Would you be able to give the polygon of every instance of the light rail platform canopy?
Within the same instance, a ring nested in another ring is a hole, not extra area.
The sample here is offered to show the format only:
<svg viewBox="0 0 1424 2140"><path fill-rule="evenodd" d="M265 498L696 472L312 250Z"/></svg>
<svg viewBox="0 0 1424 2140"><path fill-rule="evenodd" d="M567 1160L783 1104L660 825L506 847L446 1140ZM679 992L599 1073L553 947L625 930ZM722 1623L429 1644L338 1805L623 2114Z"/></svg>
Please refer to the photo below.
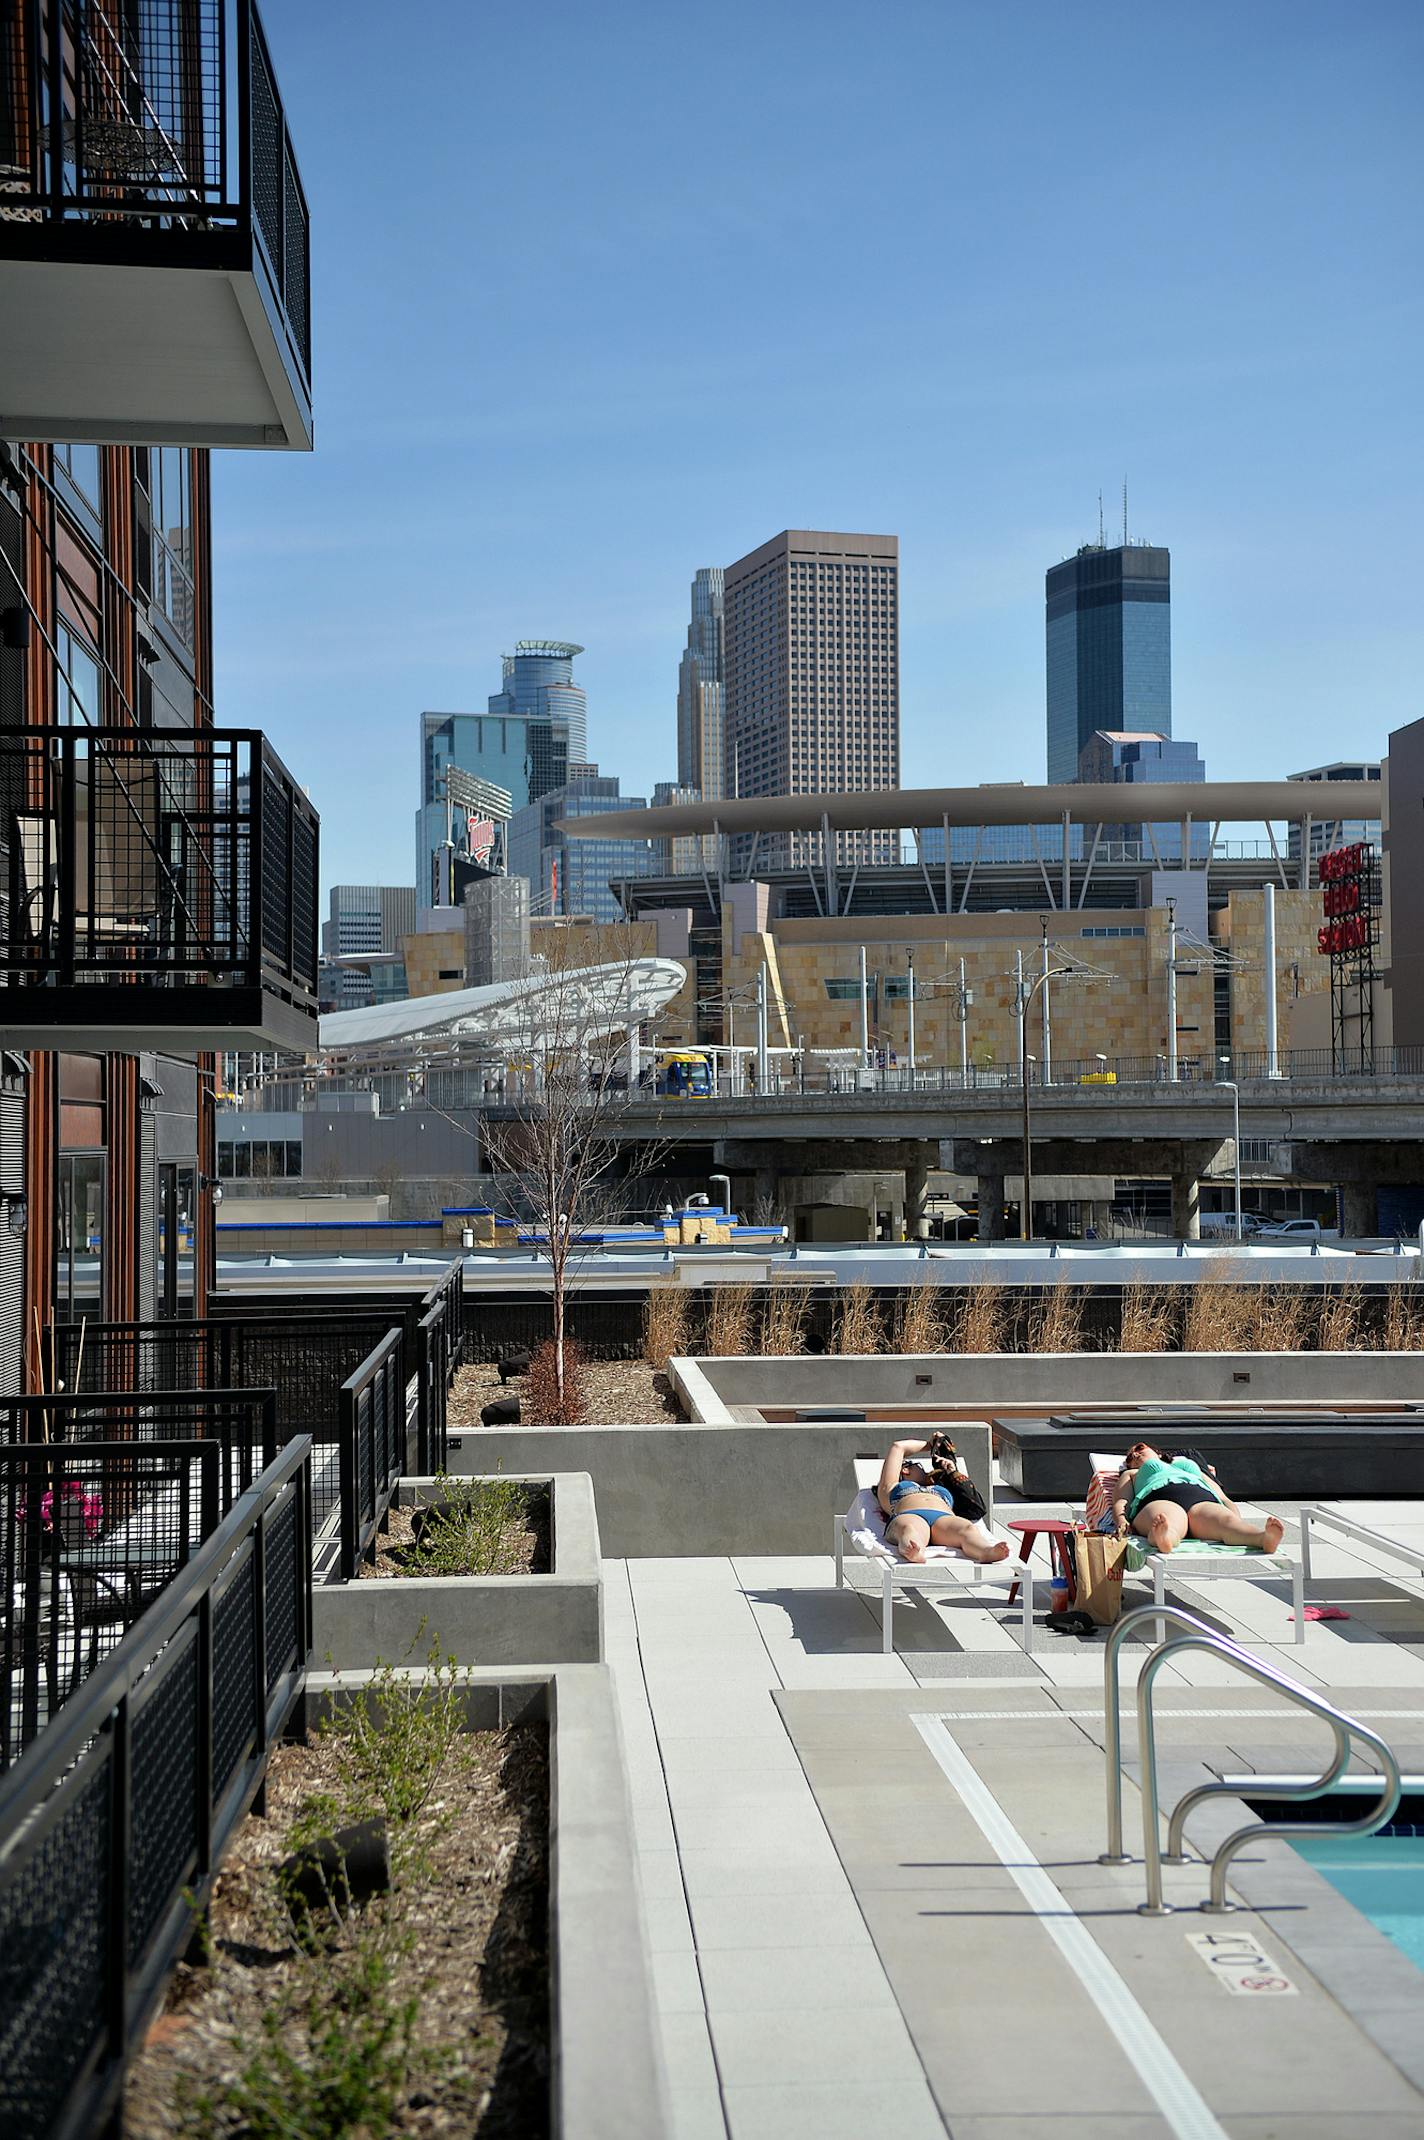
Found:
<svg viewBox="0 0 1424 2140"><path fill-rule="evenodd" d="M683 987L687 970L674 959L652 956L564 971L536 973L524 979L322 1016L318 1042L324 1055L391 1062L466 1045L473 1049L560 1048L584 1044L655 1017Z"/></svg>

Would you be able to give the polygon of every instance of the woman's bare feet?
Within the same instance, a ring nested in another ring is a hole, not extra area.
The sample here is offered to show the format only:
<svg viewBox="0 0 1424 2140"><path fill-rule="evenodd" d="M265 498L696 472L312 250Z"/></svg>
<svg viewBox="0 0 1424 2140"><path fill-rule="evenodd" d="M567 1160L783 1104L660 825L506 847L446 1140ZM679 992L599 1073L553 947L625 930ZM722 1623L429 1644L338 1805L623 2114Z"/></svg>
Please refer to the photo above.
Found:
<svg viewBox="0 0 1424 2140"><path fill-rule="evenodd" d="M1149 1539L1154 1548L1160 1552L1167 1553L1172 1550L1176 1542L1171 1518L1162 1510L1150 1515L1148 1533Z"/></svg>
<svg viewBox="0 0 1424 2140"><path fill-rule="evenodd" d="M1280 1546L1284 1533L1284 1527L1280 1519L1271 1516L1265 1519L1262 1530L1262 1549L1268 1553L1274 1553Z"/></svg>
<svg viewBox="0 0 1424 2140"><path fill-rule="evenodd" d="M970 1559L982 1564L988 1564L1000 1562L1008 1558L1011 1550L1007 1541L992 1541L982 1542L971 1539L964 1542L963 1550Z"/></svg>
<svg viewBox="0 0 1424 2140"><path fill-rule="evenodd" d="M904 1538L899 1546L900 1557L906 1562L917 1564L926 1560L925 1547L915 1538Z"/></svg>

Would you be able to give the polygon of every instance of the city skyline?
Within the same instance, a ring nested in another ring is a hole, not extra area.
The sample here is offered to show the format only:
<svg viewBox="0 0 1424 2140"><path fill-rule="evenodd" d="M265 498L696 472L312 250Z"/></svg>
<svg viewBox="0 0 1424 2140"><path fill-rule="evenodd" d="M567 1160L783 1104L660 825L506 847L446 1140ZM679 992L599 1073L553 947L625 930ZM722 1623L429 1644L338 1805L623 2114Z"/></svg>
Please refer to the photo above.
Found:
<svg viewBox="0 0 1424 2140"><path fill-rule="evenodd" d="M1412 96L1424 56L1420 11L1386 3L1349 22L1321 5L1071 17L897 6L883 36L830 0L810 48L796 19L728 1L715 41L651 8L624 11L633 71L591 18L559 2L537 16L430 2L425 46L390 39L388 14L363 0L342 11L344 77L371 116L398 98L425 114L422 161L377 171L331 80L326 12L271 0L263 15L276 66L303 116L302 171L312 204L321 435L312 458L226 455L215 469L215 669L222 719L257 727L278 712L294 773L328 798L326 859L335 880L405 876L413 797L389 810L392 708L469 706L477 654L543 625L586 643L579 670L598 714L597 758L644 793L675 766L647 741L665 729L691 574L788 523L894 529L900 536L903 779L1027 777L1043 760L1043 568L1098 534L1097 496L1129 477L1134 527L1174 549L1174 719L1223 778L1332 759L1347 717L1366 756L1417 712L1424 632L1413 597L1424 563L1415 385L1421 306L1391 205L1419 197L1424 157ZM538 73L538 99L490 98L471 141L465 85ZM692 54L701 93L733 116L730 128L685 126ZM839 146L846 131L878 140L875 187ZM978 83L952 129L942 123L945 79ZM732 301L695 308L691 263ZM1112 107L1113 123L1096 145L1082 115Z"/></svg>

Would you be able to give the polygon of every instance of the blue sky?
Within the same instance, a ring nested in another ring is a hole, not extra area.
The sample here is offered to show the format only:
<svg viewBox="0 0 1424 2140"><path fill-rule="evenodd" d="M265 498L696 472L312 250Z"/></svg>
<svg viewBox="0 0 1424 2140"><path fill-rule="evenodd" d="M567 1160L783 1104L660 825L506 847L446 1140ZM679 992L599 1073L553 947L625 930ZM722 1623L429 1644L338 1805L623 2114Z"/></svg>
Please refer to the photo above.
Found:
<svg viewBox="0 0 1424 2140"><path fill-rule="evenodd" d="M1196 0L1191 8L780 0L707 6L264 0L265 18L312 207L317 453L215 455L218 718L265 727L319 804L326 881L410 881L419 709L482 707L517 636L580 640L592 754L634 794L675 775L674 687L694 569L731 560L787 525L894 532L902 541L902 764L907 785L1044 776L1043 570L1096 532L1099 488L1112 540L1128 476L1131 531L1173 551L1174 732L1200 740L1212 776L1260 776L1383 747L1388 729L1424 713L1420 421L1423 8L1408 4Z"/></svg>

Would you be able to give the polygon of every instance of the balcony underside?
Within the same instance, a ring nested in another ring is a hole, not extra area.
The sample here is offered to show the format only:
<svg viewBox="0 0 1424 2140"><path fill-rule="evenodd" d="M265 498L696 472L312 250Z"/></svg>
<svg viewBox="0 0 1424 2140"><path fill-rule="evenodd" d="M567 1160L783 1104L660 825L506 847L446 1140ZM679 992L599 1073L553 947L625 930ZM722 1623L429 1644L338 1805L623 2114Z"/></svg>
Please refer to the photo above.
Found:
<svg viewBox="0 0 1424 2140"><path fill-rule="evenodd" d="M168 986L83 984L56 988L0 988L0 1033L7 1046L39 1051L136 1053L152 1051L182 1055L202 1052L285 1050L302 1053L317 1046L316 1009L295 1004L265 988L237 986L178 989Z"/></svg>
<svg viewBox="0 0 1424 2140"><path fill-rule="evenodd" d="M111 245L91 225L59 230L0 223L0 435L16 440L310 450L313 443L310 396L280 307L249 239L230 232L195 241L191 233L117 233Z"/></svg>

